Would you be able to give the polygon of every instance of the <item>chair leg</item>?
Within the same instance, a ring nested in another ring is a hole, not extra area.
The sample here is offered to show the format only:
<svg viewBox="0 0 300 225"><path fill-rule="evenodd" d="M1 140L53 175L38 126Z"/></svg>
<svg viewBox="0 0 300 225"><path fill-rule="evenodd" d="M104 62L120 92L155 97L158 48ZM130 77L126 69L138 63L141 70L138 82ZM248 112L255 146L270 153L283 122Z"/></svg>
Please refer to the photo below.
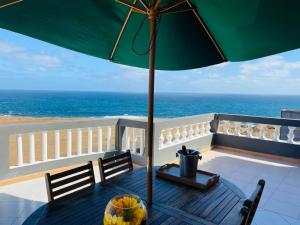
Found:
<svg viewBox="0 0 300 225"><path fill-rule="evenodd" d="M98 161L99 170L101 181L104 181L105 179L103 165L102 158L99 158Z"/></svg>
<svg viewBox="0 0 300 225"><path fill-rule="evenodd" d="M51 174L47 173L45 175L45 181L47 193L49 203L50 202L54 200L51 187L51 182L50 175Z"/></svg>

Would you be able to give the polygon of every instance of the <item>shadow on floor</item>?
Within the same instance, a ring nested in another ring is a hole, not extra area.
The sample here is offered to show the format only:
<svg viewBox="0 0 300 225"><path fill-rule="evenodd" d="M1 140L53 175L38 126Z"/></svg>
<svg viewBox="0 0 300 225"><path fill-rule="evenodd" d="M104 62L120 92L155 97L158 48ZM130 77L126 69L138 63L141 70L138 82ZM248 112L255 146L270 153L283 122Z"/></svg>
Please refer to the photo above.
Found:
<svg viewBox="0 0 300 225"><path fill-rule="evenodd" d="M42 202L41 202L29 200L18 197L12 195L0 193L0 224L3 225L21 225L26 219L28 217L36 210L44 204L46 203Z"/></svg>

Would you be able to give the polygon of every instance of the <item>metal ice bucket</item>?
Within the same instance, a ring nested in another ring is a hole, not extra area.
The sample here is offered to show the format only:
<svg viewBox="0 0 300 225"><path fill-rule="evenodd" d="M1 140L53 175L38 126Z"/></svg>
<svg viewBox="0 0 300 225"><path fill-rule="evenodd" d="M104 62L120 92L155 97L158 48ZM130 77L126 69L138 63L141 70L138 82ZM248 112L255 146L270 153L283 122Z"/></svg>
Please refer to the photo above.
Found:
<svg viewBox="0 0 300 225"><path fill-rule="evenodd" d="M201 161L202 157L199 151L194 150L190 149L186 149L185 146L182 146L182 149L177 151L176 156L177 157L179 157L180 161L180 175L186 177L195 177L196 175L198 162L199 158Z"/></svg>

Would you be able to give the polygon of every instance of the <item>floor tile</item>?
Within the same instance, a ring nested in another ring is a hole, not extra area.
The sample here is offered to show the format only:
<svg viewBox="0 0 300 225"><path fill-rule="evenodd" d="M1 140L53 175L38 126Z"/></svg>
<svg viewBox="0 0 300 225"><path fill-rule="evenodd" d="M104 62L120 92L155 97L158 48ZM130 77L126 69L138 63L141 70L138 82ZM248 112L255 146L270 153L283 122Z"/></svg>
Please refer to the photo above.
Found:
<svg viewBox="0 0 300 225"><path fill-rule="evenodd" d="M273 212L262 210L257 210L257 211L254 218L254 222L258 225L290 225L290 223L286 220L282 218L279 214Z"/></svg>
<svg viewBox="0 0 300 225"><path fill-rule="evenodd" d="M287 202L283 202L273 199L270 198L266 203L264 207L265 210L267 210L278 213L282 215L288 216L294 218L294 219L298 219L298 215L300 214L300 206L295 205L291 205L293 204Z"/></svg>

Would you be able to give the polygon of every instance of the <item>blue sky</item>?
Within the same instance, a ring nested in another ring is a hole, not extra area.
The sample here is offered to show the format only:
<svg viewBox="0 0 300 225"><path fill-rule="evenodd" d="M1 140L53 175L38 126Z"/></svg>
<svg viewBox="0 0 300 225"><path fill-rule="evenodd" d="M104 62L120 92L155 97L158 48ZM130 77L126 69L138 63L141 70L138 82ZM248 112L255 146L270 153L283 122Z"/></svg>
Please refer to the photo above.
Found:
<svg viewBox="0 0 300 225"><path fill-rule="evenodd" d="M81 54L21 35L0 29L0 89L52 90L108 91L119 92L147 92L147 70L114 64L108 61ZM227 63L200 69L184 71L169 72L167 71L158 71L156 77L156 92L215 93L260 94L277 94L300 95L300 50L292 51L256 60L239 63Z"/></svg>

